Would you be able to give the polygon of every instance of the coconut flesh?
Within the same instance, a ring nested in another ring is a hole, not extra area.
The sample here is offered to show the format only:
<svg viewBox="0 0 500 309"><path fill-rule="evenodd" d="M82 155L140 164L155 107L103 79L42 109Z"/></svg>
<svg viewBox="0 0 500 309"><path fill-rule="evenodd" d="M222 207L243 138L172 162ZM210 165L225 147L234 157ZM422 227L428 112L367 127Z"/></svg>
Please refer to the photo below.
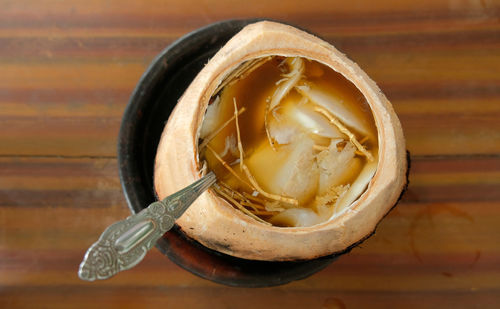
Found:
<svg viewBox="0 0 500 309"><path fill-rule="evenodd" d="M212 95L200 128L198 150L200 162L217 175L218 181L214 188L216 193L234 207L260 223L283 227L308 227L327 221L341 214L365 191L377 168L378 148L377 131L370 108L360 91L341 75L321 63L302 57L269 56L248 60L240 65L226 77Z"/></svg>

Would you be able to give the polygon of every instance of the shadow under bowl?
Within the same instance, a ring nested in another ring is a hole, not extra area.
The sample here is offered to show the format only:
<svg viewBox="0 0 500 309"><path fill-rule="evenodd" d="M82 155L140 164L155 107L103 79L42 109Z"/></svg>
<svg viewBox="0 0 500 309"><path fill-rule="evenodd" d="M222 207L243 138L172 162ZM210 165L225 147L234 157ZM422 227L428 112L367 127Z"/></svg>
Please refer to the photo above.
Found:
<svg viewBox="0 0 500 309"><path fill-rule="evenodd" d="M153 182L154 164L157 147L165 124L176 103L194 78L208 61L226 42L246 25L260 20L258 18L248 20L231 20L215 23L191 32L171 44L156 57L141 78L132 94L123 116L119 134L118 151L119 172L123 191L130 209L135 214L156 200ZM156 247L171 260L181 267L201 277L222 284L243 287L259 287L274 286L305 278L324 268L340 255L336 255L305 261L281 262L255 261L233 257L207 248L186 236L176 225L172 230L168 232L157 242Z"/></svg>

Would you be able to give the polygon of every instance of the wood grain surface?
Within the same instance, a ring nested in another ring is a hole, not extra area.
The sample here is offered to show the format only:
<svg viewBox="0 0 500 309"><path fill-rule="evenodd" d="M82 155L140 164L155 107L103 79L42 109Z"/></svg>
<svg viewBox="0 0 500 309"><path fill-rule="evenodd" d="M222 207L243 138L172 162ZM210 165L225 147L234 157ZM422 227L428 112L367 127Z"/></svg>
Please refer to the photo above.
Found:
<svg viewBox="0 0 500 309"><path fill-rule="evenodd" d="M0 0L0 308L413 308L499 308L500 302L500 2L491 0L349 1L207 1L155 1L132 0L110 1ZM85 251L108 224L129 215L118 179L116 144L121 116L135 84L154 56L175 39L192 30L220 19L266 17L290 22L310 30L333 44L355 61L376 81L392 102L401 120L412 157L409 189L403 200L383 221L373 237L322 271L306 279L278 287L259 289L229 288L201 279L182 269L154 250L135 268L104 282L87 283L79 280L76 271Z"/></svg>

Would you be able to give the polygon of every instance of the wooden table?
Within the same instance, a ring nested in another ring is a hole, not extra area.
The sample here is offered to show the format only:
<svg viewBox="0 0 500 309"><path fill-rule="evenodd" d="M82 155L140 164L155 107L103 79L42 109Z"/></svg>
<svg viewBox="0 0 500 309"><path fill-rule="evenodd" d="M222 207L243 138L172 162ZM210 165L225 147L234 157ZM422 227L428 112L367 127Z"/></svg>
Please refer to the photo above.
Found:
<svg viewBox="0 0 500 309"><path fill-rule="evenodd" d="M191 1L151 1L135 0L101 1L1 0L0 10L0 308L283 308L287 307L314 308L498 308L500 303L500 2L491 0L469 1L359 1ZM103 282L87 283L77 279L76 271L85 251L108 224L129 214L121 190L117 172L116 143L120 120L129 96L142 73L156 54L175 39L192 30L218 20L250 17L269 17L290 22L311 30L332 43L354 60L377 82L392 102L402 122L412 156L411 184L404 199L381 224L373 237L316 275L284 286L260 289L229 288L199 278L175 265L154 249L138 267Z"/></svg>

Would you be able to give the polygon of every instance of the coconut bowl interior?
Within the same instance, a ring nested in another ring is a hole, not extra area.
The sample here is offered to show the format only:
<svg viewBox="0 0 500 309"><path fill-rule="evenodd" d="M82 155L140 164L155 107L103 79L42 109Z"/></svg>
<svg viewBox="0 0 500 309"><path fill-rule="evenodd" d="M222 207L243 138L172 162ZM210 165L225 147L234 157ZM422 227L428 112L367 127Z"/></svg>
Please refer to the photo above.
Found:
<svg viewBox="0 0 500 309"><path fill-rule="evenodd" d="M166 121L180 97L197 74L214 54L234 35L245 26L258 20L231 20L213 24L195 31L174 42L157 56L141 78L131 97L123 117L119 135L118 150L119 171L123 190L130 210L135 213L141 210L156 200L153 183L154 161L158 143ZM240 259L211 250L188 238L176 227L166 234L157 243L156 247L171 260L181 267L201 277L222 284L234 286L259 287L279 285L307 277L324 268L339 256L330 256L306 261L284 262L271 262Z"/></svg>

